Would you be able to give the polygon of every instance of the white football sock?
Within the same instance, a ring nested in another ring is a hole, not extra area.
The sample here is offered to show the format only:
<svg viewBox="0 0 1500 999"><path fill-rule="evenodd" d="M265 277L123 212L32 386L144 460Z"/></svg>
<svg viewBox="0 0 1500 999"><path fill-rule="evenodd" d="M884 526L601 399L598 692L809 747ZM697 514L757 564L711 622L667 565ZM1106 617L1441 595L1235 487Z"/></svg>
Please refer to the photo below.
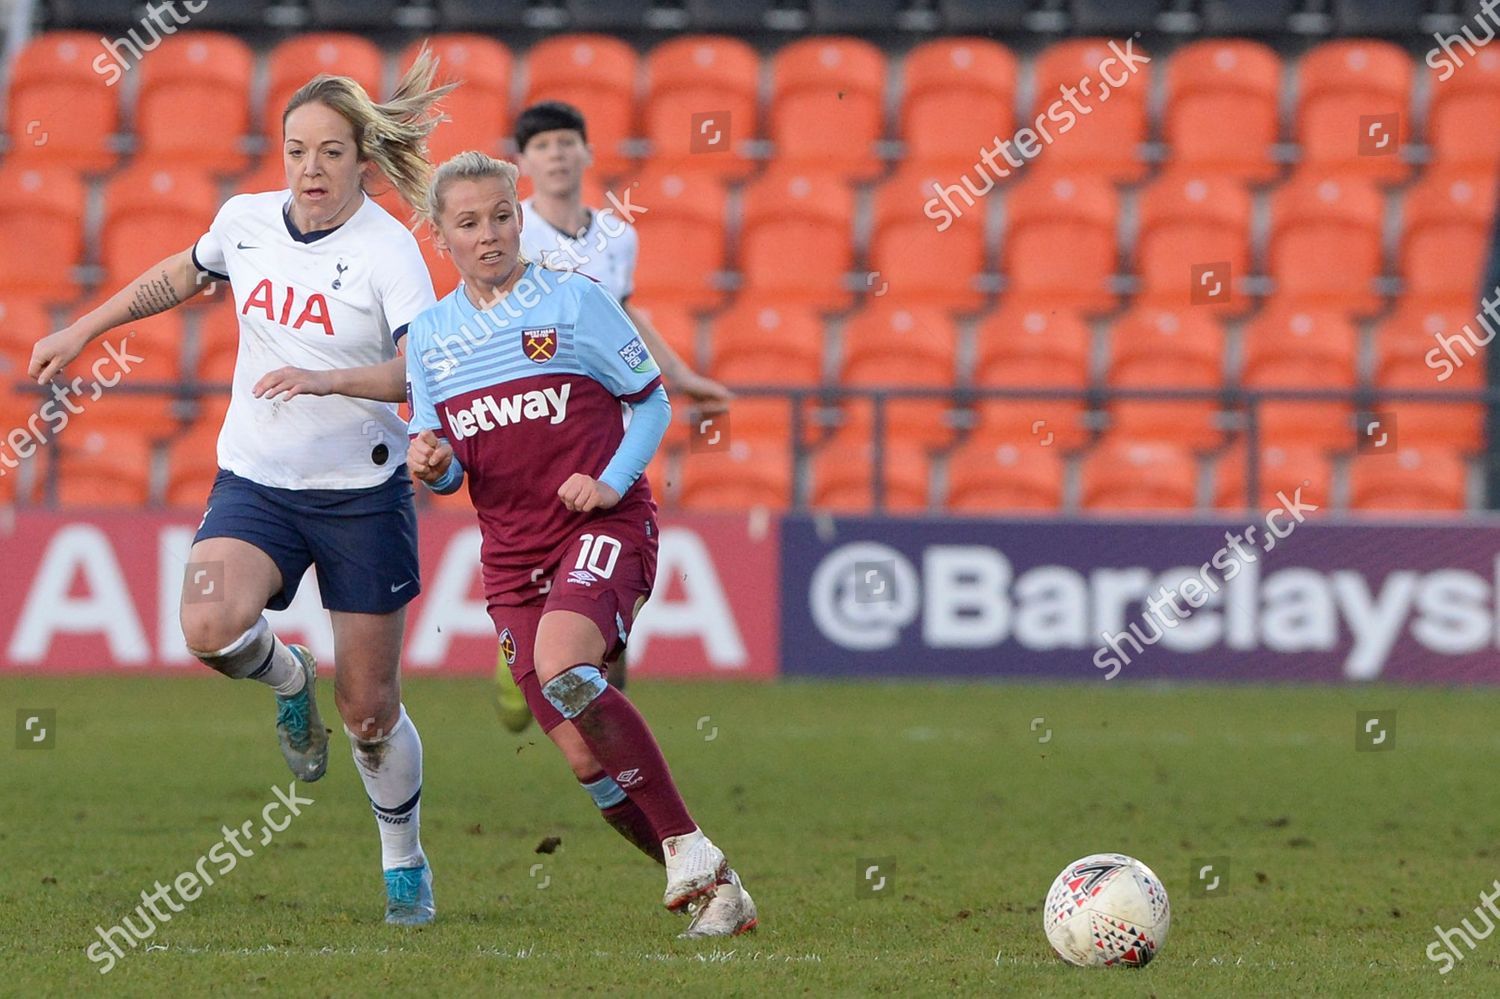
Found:
<svg viewBox="0 0 1500 999"><path fill-rule="evenodd" d="M303 689L306 679L299 663L284 643L272 633L266 617L262 616L247 631L227 647L212 652L191 650L196 657L215 670L233 679L254 679L272 687L277 694L284 697L293 695Z"/></svg>
<svg viewBox="0 0 1500 999"><path fill-rule="evenodd" d="M380 834L383 869L418 866L424 860L419 839L420 796L422 784L422 746L420 738L403 705L396 725L391 732L376 740L362 740L346 728L352 744L354 758L373 808Z"/></svg>
<svg viewBox="0 0 1500 999"><path fill-rule="evenodd" d="M270 653L270 663L265 673L254 678L270 686L278 696L289 697L301 691L306 686L306 678L300 663L287 646L279 637L272 635L273 644Z"/></svg>

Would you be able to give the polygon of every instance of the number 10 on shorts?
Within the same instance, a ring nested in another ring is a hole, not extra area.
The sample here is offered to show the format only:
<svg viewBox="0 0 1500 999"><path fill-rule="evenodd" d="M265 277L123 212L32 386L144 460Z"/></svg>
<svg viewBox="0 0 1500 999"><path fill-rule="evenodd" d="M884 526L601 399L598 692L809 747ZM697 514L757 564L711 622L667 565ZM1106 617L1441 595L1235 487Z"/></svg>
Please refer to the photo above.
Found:
<svg viewBox="0 0 1500 999"><path fill-rule="evenodd" d="M569 574L569 581L586 586L600 579L608 579L614 571L622 545L618 540L610 536L585 533L580 538L580 550L573 569Z"/></svg>

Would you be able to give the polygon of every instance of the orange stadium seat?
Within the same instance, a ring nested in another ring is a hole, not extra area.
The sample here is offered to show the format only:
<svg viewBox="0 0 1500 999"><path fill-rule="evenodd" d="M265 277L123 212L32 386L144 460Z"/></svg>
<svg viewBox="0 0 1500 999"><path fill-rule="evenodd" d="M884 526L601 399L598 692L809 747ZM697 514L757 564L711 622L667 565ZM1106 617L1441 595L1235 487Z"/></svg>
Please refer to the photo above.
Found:
<svg viewBox="0 0 1500 999"><path fill-rule="evenodd" d="M867 277L867 288L882 289L902 301L968 311L981 307L984 297L974 284L985 268L984 218L988 202L981 200L947 225L935 224L936 215L928 215L926 209L935 199L940 177L919 167L900 170L877 189L874 205L874 227L869 256L871 272Z"/></svg>
<svg viewBox="0 0 1500 999"><path fill-rule="evenodd" d="M886 77L886 58L879 48L865 40L841 36L823 36L799 40L780 49L773 58L773 90L770 113L770 129L777 161L833 171L849 179L870 180L880 172L882 166L874 145L883 135L883 106Z"/></svg>
<svg viewBox="0 0 1500 999"><path fill-rule="evenodd" d="M906 55L903 64L903 101L900 114L900 132L905 145L905 162L948 176L974 169L981 152L992 147L997 138L1009 138L1015 133L1015 111L1018 68L1016 59L1009 50L997 42L983 38L959 37L932 40L916 46Z"/></svg>
<svg viewBox="0 0 1500 999"><path fill-rule="evenodd" d="M1394 413L1399 446L1453 448L1469 454L1481 451L1484 440L1484 404L1480 401L1432 401L1391 399L1378 394L1371 409ZM1382 354L1374 380L1378 392L1478 392L1486 388L1484 365L1478 361L1455 367L1448 378L1438 382L1438 372L1425 363L1424 356L1412 350Z"/></svg>
<svg viewBox="0 0 1500 999"><path fill-rule="evenodd" d="M632 297L630 303L633 308L644 315L659 335L683 361L696 370L699 366L697 338L697 321L690 310L673 304L647 304Z"/></svg>
<svg viewBox="0 0 1500 999"><path fill-rule="evenodd" d="M224 296L221 300L200 311L197 338L197 378L205 379L204 370L220 358L226 358L231 371L239 346L239 330L237 309L231 296Z"/></svg>
<svg viewBox="0 0 1500 999"><path fill-rule="evenodd" d="M1363 315L1377 310L1380 300L1373 283L1382 271L1381 234L1383 215L1380 195L1367 182L1353 178L1341 179L1301 175L1281 187L1273 197L1268 267L1277 297Z"/></svg>
<svg viewBox="0 0 1500 999"><path fill-rule="evenodd" d="M810 506L824 511L852 514L868 513L875 511L873 445L855 435L840 434L822 446L812 457ZM929 460L922 449L914 445L886 439L881 475L883 486L883 510L889 512L919 512L928 509Z"/></svg>
<svg viewBox="0 0 1500 999"><path fill-rule="evenodd" d="M1394 43L1364 39L1325 41L1300 60L1296 137L1301 146L1303 168L1321 174L1336 171L1389 183L1401 180L1408 173L1400 149L1409 141L1413 74L1411 57Z"/></svg>
<svg viewBox="0 0 1500 999"><path fill-rule="evenodd" d="M1271 155L1278 136L1279 95L1281 84L1281 59L1274 50L1260 43L1239 39L1207 39L1184 46L1174 54L1168 68L1164 127L1171 167L1203 174L1226 176L1246 181L1266 181L1275 177L1279 168Z"/></svg>
<svg viewBox="0 0 1500 999"><path fill-rule="evenodd" d="M1433 157L1432 168L1464 170L1484 174L1492 185L1500 171L1500 54L1490 49L1483 49L1459 69L1450 63L1432 73L1430 102L1427 118L1427 134Z"/></svg>
<svg viewBox="0 0 1500 999"><path fill-rule="evenodd" d="M766 303L741 297L732 308L717 316L713 322L713 373L716 378L727 383L796 386L812 386L820 383L823 367L824 340L822 324L815 312L807 308Z"/></svg>
<svg viewBox="0 0 1500 999"><path fill-rule="evenodd" d="M676 305L660 305L647 308L632 297L630 304L635 311L645 316L660 337L684 363L695 370L699 370L697 339L697 321L689 310ZM675 394L670 379L665 387L672 397L673 413L661 445L661 450L685 446L690 438L690 422L697 414L694 402L685 396ZM658 352L657 359L664 371L667 367Z"/></svg>
<svg viewBox="0 0 1500 999"><path fill-rule="evenodd" d="M1087 323L1075 312L1065 307L1007 299L1004 305L986 317L979 326L974 386L986 388L1082 390L1088 386L1091 334ZM978 421L973 437L991 443L1022 442L1061 449L1074 449L1087 438L1084 422L1085 404L1079 399L991 399L978 402Z"/></svg>
<svg viewBox="0 0 1500 999"><path fill-rule="evenodd" d="M534 45L526 55L528 82L525 103L529 105L545 100L559 100L575 105L584 114L595 166L604 177L616 176L629 168L631 161L621 144L635 135L636 86L639 58L634 48L618 38L595 34L567 34L554 36Z"/></svg>
<svg viewBox="0 0 1500 999"><path fill-rule="evenodd" d="M1160 512L1192 509L1196 505L1197 471L1192 455L1187 449L1164 443L1138 443L1110 437L1096 445L1086 456L1082 465L1080 504L1083 509L1098 512Z"/></svg>
<svg viewBox="0 0 1500 999"><path fill-rule="evenodd" d="M758 135L758 84L760 68L758 53L744 41L726 36L690 35L676 38L655 47L646 59L648 86L644 112L646 137L650 140L652 164L671 164L678 169L701 171L725 178L742 178L752 172L756 163L745 154L744 144Z"/></svg>
<svg viewBox="0 0 1500 999"><path fill-rule="evenodd" d="M101 46L99 35L88 32L47 32L29 41L16 59L10 78L8 117L12 156L19 162L50 164L86 172L105 172L118 158L111 147L112 136L119 131L121 89L114 86L124 71ZM134 65L128 49L119 50Z"/></svg>
<svg viewBox="0 0 1500 999"><path fill-rule="evenodd" d="M1136 389L1182 389L1221 390L1225 336L1214 320L1198 309L1168 310L1139 307L1116 321L1111 331L1112 357L1108 377L1110 387ZM1221 407L1216 401L1125 399L1110 403L1110 433L1134 440L1173 442L1194 450L1216 447L1223 439L1217 416Z"/></svg>
<svg viewBox="0 0 1500 999"><path fill-rule="evenodd" d="M502 155L502 141L512 135L509 109L513 62L510 50L498 40L480 34L440 34L414 42L405 48L399 58L399 69L403 74L415 60L424 42L439 60L437 81L441 83L459 81L460 85L443 99L440 106L449 119L438 126L428 140L428 158L437 165L464 150L475 149L493 156Z"/></svg>
<svg viewBox="0 0 1500 999"><path fill-rule="evenodd" d="M89 430L69 434L57 441L54 453L57 461L57 503L64 507L143 507L150 499L153 447L145 436L123 427L109 431Z"/></svg>
<svg viewBox="0 0 1500 999"><path fill-rule="evenodd" d="M218 473L217 442L220 429L219 423L197 423L186 433L172 440L167 448L167 474L163 500L168 507L200 509L204 507L214 480Z"/></svg>
<svg viewBox="0 0 1500 999"><path fill-rule="evenodd" d="M1282 505L1278 492L1284 492L1289 498L1302 488L1302 498L1326 510L1330 509L1334 478L1333 463L1324 449L1307 446L1270 446L1261 448L1257 478L1257 496L1251 500L1248 484L1248 448L1241 442L1220 454L1215 467L1214 486L1214 505L1221 510L1255 509L1266 512Z"/></svg>
<svg viewBox="0 0 1500 999"><path fill-rule="evenodd" d="M1388 371L1419 363L1425 365L1430 353L1434 362L1429 369L1434 388L1450 380L1458 368L1463 366L1483 368L1484 340L1488 335L1476 316L1473 304L1434 302L1405 298L1391 315L1380 323L1375 332L1376 355L1375 378L1377 384Z"/></svg>
<svg viewBox="0 0 1500 999"><path fill-rule="evenodd" d="M989 513L1014 511L1050 512L1063 506L1065 465L1057 448L1042 448L1035 443L999 444L975 440L954 451L949 458L946 509L952 512Z"/></svg>
<svg viewBox="0 0 1500 999"><path fill-rule="evenodd" d="M1349 507L1354 510L1377 511L1385 515L1460 512L1466 508L1468 471L1464 460L1454 452L1437 448L1424 450L1402 447L1392 453L1369 452L1355 455L1349 470Z"/></svg>
<svg viewBox="0 0 1500 999"><path fill-rule="evenodd" d="M24 351L0 346L0 424L8 434L11 429L23 426L48 397L30 391L33 381L27 374L30 353L29 348Z"/></svg>
<svg viewBox="0 0 1500 999"><path fill-rule="evenodd" d="M1055 43L1043 52L1035 64L1035 95L1032 114L1053 137L1053 143L1044 145L1030 168L1069 175L1090 174L1118 182L1138 180L1148 168L1140 156L1140 147L1147 137L1147 107L1151 87L1149 65L1137 65L1130 74L1105 38L1080 38ZM1080 114L1064 97L1065 87L1077 91L1074 100L1088 111ZM1131 51L1138 56L1145 54L1132 47Z"/></svg>
<svg viewBox="0 0 1500 999"><path fill-rule="evenodd" d="M72 272L84 254L83 225L84 186L75 175L56 167L34 168L15 161L0 168L0 292L33 295L52 301L72 299L79 288Z"/></svg>
<svg viewBox="0 0 1500 999"><path fill-rule="evenodd" d="M813 388L821 381L824 348L823 325L815 312L803 307L765 304L741 297L733 307L713 319L713 376L731 386L758 385ZM731 406L730 421L735 438L773 439L784 442L792 440L793 404L790 400L763 396L737 398ZM802 408L801 436L804 441L811 439L817 427L814 404L808 402Z"/></svg>
<svg viewBox="0 0 1500 999"><path fill-rule="evenodd" d="M1272 302L1245 329L1243 348L1245 361L1242 381L1246 388L1308 390L1354 390L1357 333L1348 319L1334 311L1304 309L1285 302ZM1349 403L1340 401L1272 400L1259 404L1259 426L1261 441L1270 444L1307 444L1333 449L1349 448L1353 443L1353 411Z"/></svg>
<svg viewBox="0 0 1500 999"><path fill-rule="evenodd" d="M744 278L743 296L780 304L801 304L831 310L846 308L851 296L844 286L845 275L853 268L854 195L841 179L816 172L774 167L746 188L742 208L739 259Z"/></svg>
<svg viewBox="0 0 1500 999"><path fill-rule="evenodd" d="M249 173L234 180L232 193L258 193L287 190L288 186L281 145L275 145L270 148ZM382 180L382 185L389 186Z"/></svg>
<svg viewBox="0 0 1500 999"><path fill-rule="evenodd" d="M78 421L94 429L126 428L152 439L168 436L180 426L176 404L176 388L181 384L185 321L182 311L173 310L118 327L89 345L69 369L83 378L90 401ZM101 303L102 297L88 301L74 310L75 319ZM133 390L149 383L163 387L161 391L141 392ZM95 380L101 385L96 391L91 387ZM97 402L91 398L97 390Z"/></svg>
<svg viewBox="0 0 1500 999"><path fill-rule="evenodd" d="M1496 176L1460 175L1429 171L1420 182L1407 189L1404 206L1400 256L1405 295L1412 298L1472 305L1483 291L1481 284L1490 253L1496 203Z"/></svg>
<svg viewBox="0 0 1500 999"><path fill-rule="evenodd" d="M643 474L647 480L655 501L661 506L675 506L679 475L675 470L679 462L679 449L669 450L661 447L650 461Z"/></svg>
<svg viewBox="0 0 1500 999"><path fill-rule="evenodd" d="M10 293L0 293L0 352L22 360L23 369L29 360L33 347L38 340L54 331L47 310L41 301L33 297Z"/></svg>
<svg viewBox="0 0 1500 999"><path fill-rule="evenodd" d="M355 34L314 32L297 35L276 45L269 53L266 69L266 89L261 118L263 131L273 152L281 149L283 142L282 119L288 102L293 94L316 75L326 73L350 77L363 86L373 100L380 101L387 97L383 84L383 55L373 41Z"/></svg>
<svg viewBox="0 0 1500 999"><path fill-rule="evenodd" d="M101 258L106 270L105 287L116 289L162 259L193 246L212 224L218 202L215 185L199 173L140 164L115 175L105 189L106 216L101 241Z"/></svg>
<svg viewBox="0 0 1500 999"><path fill-rule="evenodd" d="M254 60L250 47L237 37L216 32L199 31L166 37L158 49L140 63L140 86L135 115L140 160L154 160L169 168L197 168L229 175L244 169L247 159L240 142L250 131L250 92Z"/></svg>
<svg viewBox="0 0 1500 999"><path fill-rule="evenodd" d="M1084 176L1067 177L1040 175L1026 179L1012 189L1006 201L1007 229L1002 255L1009 293L1064 304L1090 312L1109 311L1116 302L1109 282L1116 269L1116 230L1117 200L1113 189L1105 180Z"/></svg>
<svg viewBox="0 0 1500 999"><path fill-rule="evenodd" d="M680 468L676 502L681 509L705 511L739 511L760 508L772 511L786 510L793 501L792 454L786 443L769 440L747 440L737 436L727 448L711 452L688 452Z"/></svg>
<svg viewBox="0 0 1500 999"><path fill-rule="evenodd" d="M718 304L723 294L715 287L715 277L724 265L726 244L724 215L726 195L720 183L712 177L665 168L647 170L633 187L633 201L645 209L634 220L641 247L635 275L636 292L654 301L669 302L691 308L710 308Z"/></svg>
<svg viewBox="0 0 1500 999"><path fill-rule="evenodd" d="M1136 268L1143 286L1136 300L1166 307L1205 306L1216 312L1236 314L1245 311L1251 300L1236 287L1250 272L1252 198L1236 179L1197 173L1176 173L1161 178L1144 190L1139 203L1139 232L1135 248Z"/></svg>
<svg viewBox="0 0 1500 999"><path fill-rule="evenodd" d="M839 381L842 386L896 389L924 388L952 390L955 378L957 331L942 311L882 303L866 307L847 321L843 336L843 363ZM951 440L954 428L948 415L953 407L950 399L892 398L883 403L886 440L940 447ZM872 435L875 424L874 400L854 400L847 405L848 421L846 433Z"/></svg>

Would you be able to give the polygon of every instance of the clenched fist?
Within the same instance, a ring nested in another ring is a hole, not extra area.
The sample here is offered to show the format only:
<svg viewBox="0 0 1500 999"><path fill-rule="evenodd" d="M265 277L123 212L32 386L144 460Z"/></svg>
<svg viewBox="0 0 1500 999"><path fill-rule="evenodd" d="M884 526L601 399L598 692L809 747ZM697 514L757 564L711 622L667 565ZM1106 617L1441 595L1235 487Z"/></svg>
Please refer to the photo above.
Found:
<svg viewBox="0 0 1500 999"><path fill-rule="evenodd" d="M611 487L583 473L575 473L568 478L558 490L558 495L566 508L575 512L586 512L596 509L610 509L620 501L620 495Z"/></svg>
<svg viewBox="0 0 1500 999"><path fill-rule="evenodd" d="M443 477L453 460L453 451L447 441L438 437L430 430L422 430L410 443L407 458L407 463L413 474L420 480L426 483L435 483Z"/></svg>

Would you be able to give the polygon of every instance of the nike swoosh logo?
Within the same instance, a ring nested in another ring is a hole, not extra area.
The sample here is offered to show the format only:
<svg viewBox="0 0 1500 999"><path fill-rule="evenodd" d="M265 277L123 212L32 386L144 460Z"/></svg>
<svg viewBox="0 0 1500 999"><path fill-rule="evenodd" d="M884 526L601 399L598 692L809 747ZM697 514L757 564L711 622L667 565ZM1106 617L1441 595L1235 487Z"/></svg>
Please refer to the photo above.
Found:
<svg viewBox="0 0 1500 999"><path fill-rule="evenodd" d="M391 593L396 593L407 586L411 584L412 581L407 581L398 586L393 584L390 588Z"/></svg>
<svg viewBox="0 0 1500 999"><path fill-rule="evenodd" d="M256 249L261 248L258 246L245 244L241 241L237 243L237 249L242 250Z"/></svg>

